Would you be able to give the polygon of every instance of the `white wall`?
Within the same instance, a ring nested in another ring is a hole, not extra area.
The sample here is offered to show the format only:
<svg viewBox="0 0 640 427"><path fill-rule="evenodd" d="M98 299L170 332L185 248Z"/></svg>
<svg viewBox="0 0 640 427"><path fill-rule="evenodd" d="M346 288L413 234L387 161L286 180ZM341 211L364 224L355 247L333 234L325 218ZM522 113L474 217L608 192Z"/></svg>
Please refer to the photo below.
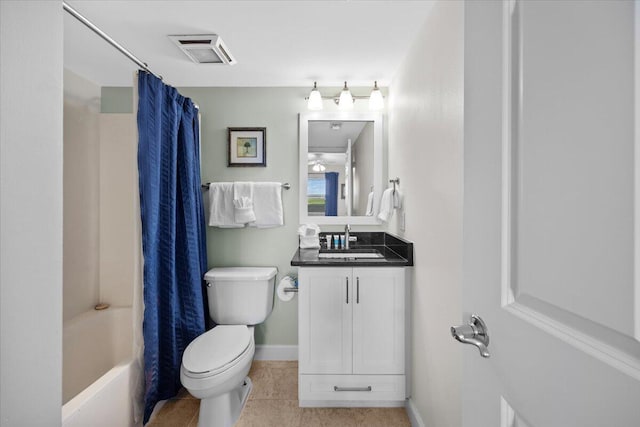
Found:
<svg viewBox="0 0 640 427"><path fill-rule="evenodd" d="M373 122L369 122L365 126L353 145L352 157L355 171L354 176L354 188L353 203L354 215L366 215L367 202L371 187L374 183L373 172L373 168L374 162L372 145L373 141L373 131L374 129Z"/></svg>
<svg viewBox="0 0 640 427"><path fill-rule="evenodd" d="M132 305L133 291L135 254L140 244L140 238L135 226L139 215L135 209L139 196L137 174L137 142L135 130L136 122L133 114L101 114L99 119L100 149L100 160L99 205L100 215L99 276L100 280L99 291L100 301L116 306L128 306Z"/></svg>
<svg viewBox="0 0 640 427"><path fill-rule="evenodd" d="M138 194L135 173L137 166L137 146L134 134L135 123L133 114L99 114L101 87L65 69L64 76L64 193L63 320L65 321L93 308L99 302L105 302L115 306L130 306L132 302L134 273L134 252L137 248L135 226L136 216L134 208Z"/></svg>
<svg viewBox="0 0 640 427"><path fill-rule="evenodd" d="M463 2L440 1L436 3L408 55L389 88L389 176L399 176L405 197L406 215L406 232L400 229L400 215L395 215L390 224L390 230L415 242L415 263L412 287L412 400L426 426L433 427L459 427L461 423L460 390L461 348L450 336L448 327L461 321L463 117Z"/></svg>
<svg viewBox="0 0 640 427"><path fill-rule="evenodd" d="M99 296L99 183L99 107L100 87L68 70L64 70L64 173L64 179L63 286L63 317L64 321L92 308L98 302Z"/></svg>
<svg viewBox="0 0 640 427"><path fill-rule="evenodd" d="M0 426L55 426L61 424L62 267L63 153L63 33L62 6L60 1L2 1L0 6L0 142Z"/></svg>

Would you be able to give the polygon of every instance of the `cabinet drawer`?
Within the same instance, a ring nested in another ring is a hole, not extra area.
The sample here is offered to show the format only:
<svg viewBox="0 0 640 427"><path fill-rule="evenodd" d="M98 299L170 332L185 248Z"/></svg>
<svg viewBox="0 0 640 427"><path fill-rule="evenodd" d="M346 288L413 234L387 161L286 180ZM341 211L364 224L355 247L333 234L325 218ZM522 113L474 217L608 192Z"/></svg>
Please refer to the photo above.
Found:
<svg viewBox="0 0 640 427"><path fill-rule="evenodd" d="M302 401L332 401L336 402L355 401L382 401L386 402L399 401L405 401L405 375L299 375L299 398L301 406L305 406ZM322 406L320 405L308 405L312 406Z"/></svg>

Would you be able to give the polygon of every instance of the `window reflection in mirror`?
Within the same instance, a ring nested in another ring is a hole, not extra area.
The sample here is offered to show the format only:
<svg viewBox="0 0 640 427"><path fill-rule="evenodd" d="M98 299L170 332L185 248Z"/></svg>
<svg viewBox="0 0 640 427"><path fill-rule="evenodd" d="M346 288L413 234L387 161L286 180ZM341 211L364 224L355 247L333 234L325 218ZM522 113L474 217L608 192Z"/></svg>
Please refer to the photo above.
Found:
<svg viewBox="0 0 640 427"><path fill-rule="evenodd" d="M325 215L325 177L323 173L309 173L307 189L307 196L308 214L311 216L321 216Z"/></svg>

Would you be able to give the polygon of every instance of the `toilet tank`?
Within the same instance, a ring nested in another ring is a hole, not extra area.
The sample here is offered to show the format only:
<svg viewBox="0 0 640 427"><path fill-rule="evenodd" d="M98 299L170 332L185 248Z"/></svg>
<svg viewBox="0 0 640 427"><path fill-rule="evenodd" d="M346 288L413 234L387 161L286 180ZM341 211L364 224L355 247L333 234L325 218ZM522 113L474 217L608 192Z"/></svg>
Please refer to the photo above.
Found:
<svg viewBox="0 0 640 427"><path fill-rule="evenodd" d="M274 287L277 268L273 267L228 267L224 268L215 268L208 271L205 276L210 318L217 324L228 325L255 325L263 322L272 311L274 300Z"/></svg>

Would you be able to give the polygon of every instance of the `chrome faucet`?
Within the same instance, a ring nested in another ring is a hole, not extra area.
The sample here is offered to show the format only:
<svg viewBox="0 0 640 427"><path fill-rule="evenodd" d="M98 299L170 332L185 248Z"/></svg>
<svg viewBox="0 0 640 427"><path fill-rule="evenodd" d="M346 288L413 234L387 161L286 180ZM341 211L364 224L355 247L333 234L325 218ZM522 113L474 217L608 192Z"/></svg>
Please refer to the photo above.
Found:
<svg viewBox="0 0 640 427"><path fill-rule="evenodd" d="M349 224L346 224L345 227L345 239L344 246L343 246L345 250L349 250L350 246L350 242L349 244L350 238L350 231L351 229Z"/></svg>

